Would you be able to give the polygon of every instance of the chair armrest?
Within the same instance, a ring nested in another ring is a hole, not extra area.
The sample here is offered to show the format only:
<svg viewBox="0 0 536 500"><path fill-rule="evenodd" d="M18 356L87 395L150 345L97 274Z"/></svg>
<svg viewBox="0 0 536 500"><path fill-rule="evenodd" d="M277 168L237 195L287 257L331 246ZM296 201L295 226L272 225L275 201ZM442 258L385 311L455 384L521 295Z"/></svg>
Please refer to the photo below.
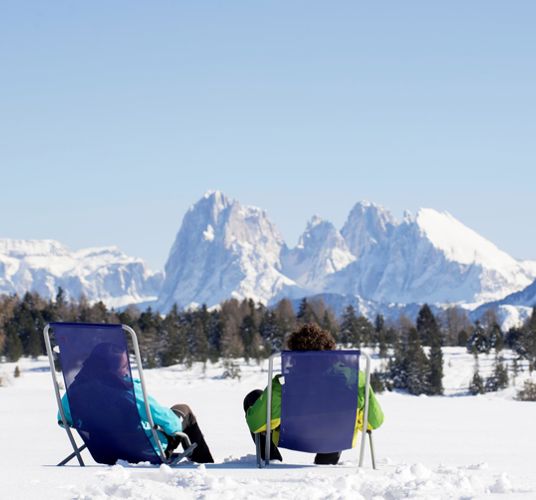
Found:
<svg viewBox="0 0 536 500"><path fill-rule="evenodd" d="M190 439L187 434L186 434L182 432L177 432L170 435L165 432L162 427L157 424L156 423L154 427L157 431L161 432L166 435L175 437L180 438L181 442L183 443L185 448L191 446L191 443Z"/></svg>

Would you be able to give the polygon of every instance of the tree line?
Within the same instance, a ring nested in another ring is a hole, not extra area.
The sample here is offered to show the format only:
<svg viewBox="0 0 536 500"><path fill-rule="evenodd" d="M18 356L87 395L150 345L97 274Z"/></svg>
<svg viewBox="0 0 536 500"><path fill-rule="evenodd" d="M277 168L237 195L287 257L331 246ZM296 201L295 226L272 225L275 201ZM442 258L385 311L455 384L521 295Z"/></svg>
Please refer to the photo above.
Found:
<svg viewBox="0 0 536 500"><path fill-rule="evenodd" d="M530 370L536 369L536 308L523 326L503 332L493 312L487 312L480 321L472 323L463 309L452 307L435 316L428 305L422 305L414 322L402 314L397 321L388 321L380 314L372 321L357 313L353 306L347 306L339 318L319 299L302 299L296 311L289 299L284 299L271 308L249 299L241 300L231 299L223 302L217 307L209 309L204 305L194 310L181 310L175 306L164 316L148 307L144 311L132 306L119 311L109 309L101 302L91 304L83 297L77 301L67 301L61 287L54 299L46 300L35 293L0 297L0 356L9 361L16 361L22 356L35 357L46 353L42 332L46 323L59 321L97 323L122 323L130 326L138 333L143 363L148 367L168 366L176 363L213 362L238 358L258 361L285 347L285 338L300 325L312 322L331 332L339 345L354 348L367 347L375 349L384 362L383 369L373 374L373 385L376 389L405 390L412 394L443 394L443 346L465 346L475 357L475 373L468 386L471 392L478 393L504 388L506 371L500 355L501 350L506 347L515 351L518 360L527 362ZM478 354L495 352L496 362L494 375L485 380L478 373Z"/></svg>

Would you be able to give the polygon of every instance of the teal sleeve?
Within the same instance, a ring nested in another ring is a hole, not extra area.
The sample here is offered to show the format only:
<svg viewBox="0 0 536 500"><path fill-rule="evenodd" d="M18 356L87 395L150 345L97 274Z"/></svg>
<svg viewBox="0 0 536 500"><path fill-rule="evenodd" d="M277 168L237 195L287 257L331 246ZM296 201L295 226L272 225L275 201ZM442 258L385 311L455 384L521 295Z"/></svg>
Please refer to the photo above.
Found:
<svg viewBox="0 0 536 500"><path fill-rule="evenodd" d="M72 427L72 419L70 409L69 401L67 397L67 393L65 393L62 398L61 401L64 414L68 424ZM62 421L61 416L59 411L58 409L57 418L58 423L62 424Z"/></svg>
<svg viewBox="0 0 536 500"><path fill-rule="evenodd" d="M148 395L148 401L153 421L157 425L161 427L166 434L173 435L174 433L182 431L182 421L172 410L161 405L152 397ZM134 391L138 410L142 419L148 421L141 383L139 380L134 380Z"/></svg>

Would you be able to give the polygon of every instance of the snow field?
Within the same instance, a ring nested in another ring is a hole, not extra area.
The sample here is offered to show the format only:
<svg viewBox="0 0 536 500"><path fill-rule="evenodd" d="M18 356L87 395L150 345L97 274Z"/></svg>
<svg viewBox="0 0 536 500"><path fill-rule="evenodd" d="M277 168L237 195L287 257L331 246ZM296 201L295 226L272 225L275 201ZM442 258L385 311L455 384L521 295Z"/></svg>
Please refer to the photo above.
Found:
<svg viewBox="0 0 536 500"><path fill-rule="evenodd" d="M149 392L163 404L188 403L194 410L217 463L205 466L187 464L177 467L120 464L110 467L95 464L86 452L82 452L89 467L81 468L75 465L59 468L54 465L71 451L66 435L55 423L56 405L46 359L19 361L22 376L0 390L0 475L2 498L11 499L41 498L46 499L193 498L197 499L288 498L327 499L468 498L536 498L536 459L534 455L536 404L511 400L515 389L474 397L462 395L472 373L473 359L461 349L447 348L445 352L445 397L415 397L397 393L386 393L378 396L387 418L384 424L374 435L379 470L371 470L368 449L365 469L357 470L357 450L344 451L339 466L313 466L313 455L282 450L284 462L261 470L256 468L253 444L243 417L242 398L252 389L265 387L267 374L258 365L241 363L241 381L221 379L222 365L196 365L190 370L180 366L145 371ZM12 374L15 364L0 364L0 373ZM482 356L479 364L483 377L491 366ZM527 373L518 377L518 387Z"/></svg>

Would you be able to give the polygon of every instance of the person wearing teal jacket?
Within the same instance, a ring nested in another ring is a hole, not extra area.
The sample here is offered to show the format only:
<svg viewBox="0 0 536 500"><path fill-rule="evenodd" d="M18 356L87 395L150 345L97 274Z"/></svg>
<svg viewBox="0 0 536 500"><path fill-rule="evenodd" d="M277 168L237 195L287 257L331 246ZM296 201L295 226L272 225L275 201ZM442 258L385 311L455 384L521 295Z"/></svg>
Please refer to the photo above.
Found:
<svg viewBox="0 0 536 500"><path fill-rule="evenodd" d="M291 334L287 343L289 349L298 351L323 350L333 350L335 346L335 341L330 333L313 324L305 324L297 331ZM244 410L246 414L246 421L253 438L255 433L261 433L261 455L264 460L267 402L267 388L263 391L258 389L249 393L244 400ZM277 446L279 435L279 428L281 420L281 375L277 375L273 380L272 387L271 427L272 433L271 460L283 460ZM368 430L376 429L382 425L384 418L383 412L371 387L369 389ZM357 432L363 430L363 420L365 377L364 372L359 372L358 387L358 411L354 436L354 444L357 437ZM318 453L315 458L315 464L338 464L341 452L333 453ZM348 383L355 382L356 373L341 366L339 373L348 379Z"/></svg>
<svg viewBox="0 0 536 500"><path fill-rule="evenodd" d="M148 400L152 418L154 423L162 429L157 431L158 436L163 449L167 449L169 443L167 438L178 432L183 432L183 417L172 410L161 405L152 397L148 395ZM136 405L141 418L141 423L144 430L151 442L156 453L158 453L158 447L154 440L150 425L148 421L140 379L132 379ZM73 423L68 397L65 393L61 401L65 416L68 424L72 427ZM58 421L61 422L61 417L58 411Z"/></svg>
<svg viewBox="0 0 536 500"><path fill-rule="evenodd" d="M97 345L85 362L61 400L63 411L68 424L76 428L82 428L81 422L73 422L69 399L69 392L73 397L84 398L85 389L89 386L102 397L110 400L110 405L114 404L118 397L136 404L137 409L140 416L140 422L156 453L160 452L155 442L147 414L140 380L130 378L130 370L126 352L116 345L109 343L102 343ZM148 403L154 424L160 428L157 432L160 442L168 457L180 443L180 438L173 435L178 432L186 433L191 441L197 443L197 447L192 451L191 460L200 463L213 463L214 461L196 419L190 407L185 404L177 404L170 408L163 407L153 397L147 395ZM58 411L58 422L62 424L61 417Z"/></svg>

